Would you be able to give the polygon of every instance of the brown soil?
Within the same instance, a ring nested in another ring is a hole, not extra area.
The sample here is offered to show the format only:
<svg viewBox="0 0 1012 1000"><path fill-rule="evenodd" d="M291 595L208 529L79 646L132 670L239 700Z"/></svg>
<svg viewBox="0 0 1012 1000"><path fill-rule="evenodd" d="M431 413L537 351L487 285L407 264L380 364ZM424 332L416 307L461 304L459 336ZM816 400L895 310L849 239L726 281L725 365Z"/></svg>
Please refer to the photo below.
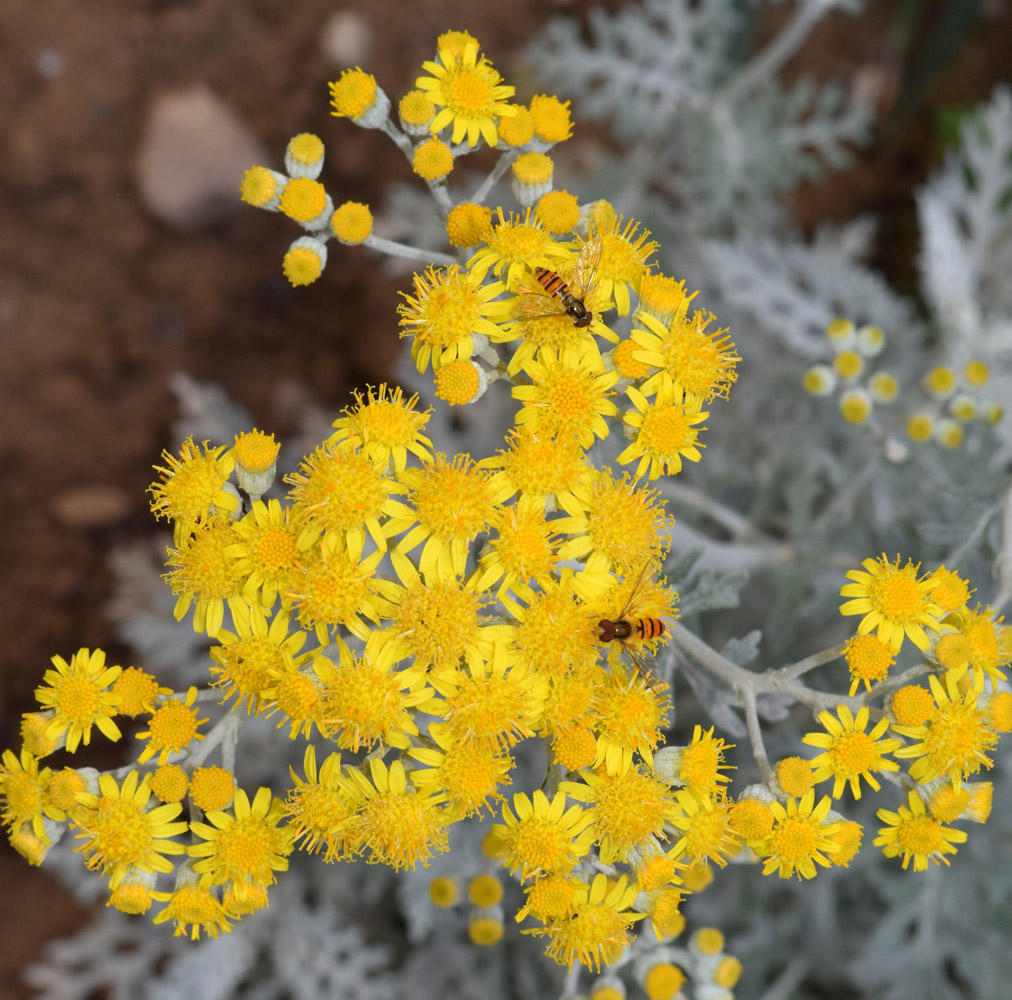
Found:
<svg viewBox="0 0 1012 1000"><path fill-rule="evenodd" d="M243 208L214 224L191 232L170 231L146 210L136 187L136 152L152 99L167 91L203 82L239 114L278 160L290 135L313 130L330 144L323 181L340 197L380 204L386 183L407 177L406 165L385 139L328 116L326 82L338 73L320 51L316 32L335 7L329 1L113 0L97 5L61 0L5 0L0 16L0 338L0 558L3 564L0 747L18 746L18 721L54 652L67 656L81 646L106 648L115 663L122 654L101 611L111 586L105 557L115 545L153 530L144 492L162 447L178 448L168 431L177 409L166 380L176 370L217 382L254 414L258 425L282 436L293 431L276 389L285 380L303 385L332 410L346 404L349 387L383 379L396 349L396 285L383 277L370 253L333 245L322 281L293 292L280 275L280 259L294 231L280 216ZM409 88L438 33L454 26L471 30L506 76L521 48L554 13L583 13L589 4L524 0L503 4L466 4L460 0L401 0L369 6L389 16L365 15L375 29L373 53L364 64L393 96ZM874 210L886 218L882 263L894 276L910 275L911 190L941 158L929 108L922 103L905 131L861 155L858 166L802 193L798 209L805 224ZM0 1000L25 995L14 974L50 937L68 932L87 917L47 875L27 868L4 845L0 865L4 904L0 917ZM836 15L820 27L790 71L845 76L872 64L884 82L883 118L904 81L908 41L881 0L859 19ZM1005 65L1010 18L979 26L924 94L930 104L984 99ZM77 525L65 512L83 504L96 512L93 527ZM55 52L63 59L63 73L47 77L38 67Z"/></svg>

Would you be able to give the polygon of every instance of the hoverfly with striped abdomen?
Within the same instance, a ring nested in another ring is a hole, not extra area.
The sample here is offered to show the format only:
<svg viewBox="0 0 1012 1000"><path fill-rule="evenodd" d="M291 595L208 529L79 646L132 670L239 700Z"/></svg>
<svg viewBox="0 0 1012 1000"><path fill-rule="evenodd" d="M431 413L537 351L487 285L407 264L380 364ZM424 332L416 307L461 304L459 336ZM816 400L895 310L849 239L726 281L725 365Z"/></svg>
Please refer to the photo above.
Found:
<svg viewBox="0 0 1012 1000"><path fill-rule="evenodd" d="M534 274L540 286L540 290L521 285L520 291L524 294L521 304L524 321L553 316L568 316L577 328L587 328L593 321L594 315L584 302L592 289L597 266L600 260L603 244L601 237L596 236L584 244L576 261L569 282L564 279L555 271L539 266L534 268Z"/></svg>

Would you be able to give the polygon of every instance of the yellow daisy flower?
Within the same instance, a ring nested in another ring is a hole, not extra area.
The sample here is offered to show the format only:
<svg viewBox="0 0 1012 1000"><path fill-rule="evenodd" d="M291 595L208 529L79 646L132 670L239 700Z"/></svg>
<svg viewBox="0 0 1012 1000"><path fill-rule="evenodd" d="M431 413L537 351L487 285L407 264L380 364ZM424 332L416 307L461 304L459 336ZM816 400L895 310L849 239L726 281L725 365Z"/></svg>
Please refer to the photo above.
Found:
<svg viewBox="0 0 1012 1000"><path fill-rule="evenodd" d="M402 389L382 383L378 388L368 388L365 395L354 389L355 406L343 409L345 415L332 422L335 430L328 440L329 444L347 440L360 452L368 457L382 470L398 473L405 469L408 452L424 463L432 460L432 441L421 432L433 413L431 409L419 413L416 409L419 398L417 394L405 399Z"/></svg>
<svg viewBox="0 0 1012 1000"><path fill-rule="evenodd" d="M880 786L872 771L899 771L899 765L882 757L902 746L900 739L880 739L889 727L889 718L883 717L869 733L865 732L869 719L869 710L867 706L860 708L856 719L846 705L840 705L835 718L829 711L819 712L818 719L828 733L809 733L802 737L802 743L820 748L824 751L811 761L814 781L819 782L834 777L833 798L840 798L844 788L848 783L855 800L860 798L860 777L864 778L875 791L880 791Z"/></svg>
<svg viewBox="0 0 1012 1000"><path fill-rule="evenodd" d="M341 754L330 753L321 766L317 767L315 744L309 743L304 755L304 779L298 777L291 767L290 772L294 785L288 792L283 807L293 839L302 849L311 854L325 850L324 861L349 860L357 849L353 826L358 809L364 801L364 794L341 783Z"/></svg>
<svg viewBox="0 0 1012 1000"><path fill-rule="evenodd" d="M840 589L841 596L853 598L840 606L841 615L863 615L857 634L864 635L876 630L879 638L898 652L906 635L920 650L925 651L932 645L925 628L938 632L939 607L932 601L930 577L917 577L918 565L909 561L901 568L898 557L892 564L884 554L878 559L865 559L862 564L865 569L848 571L847 578L854 581Z"/></svg>
<svg viewBox="0 0 1012 1000"><path fill-rule="evenodd" d="M105 651L81 648L72 656L69 665L61 656L53 656L51 661L56 670L47 670L43 677L44 685L36 689L35 698L42 708L53 713L45 734L46 741L65 738L67 750L73 754L81 743L89 745L92 725L96 726L110 741L117 741L122 735L112 716L117 715L119 698L109 688L121 673L121 666L105 667Z"/></svg>
<svg viewBox="0 0 1012 1000"><path fill-rule="evenodd" d="M897 813L883 809L877 811L877 817L888 825L881 828L873 844L881 847L885 856L890 858L902 856L902 869L907 869L912 859L914 871L927 871L928 862L950 864L946 856L957 852L956 844L966 842L968 834L964 831L948 828L929 816L924 801L916 791L909 791L907 806L900 806Z"/></svg>
<svg viewBox="0 0 1012 1000"><path fill-rule="evenodd" d="M554 269L558 263L568 260L569 252L565 245L554 240L535 215L532 220L532 207L527 207L523 213L515 215L511 212L507 220L501 207L497 209L498 223L484 237L485 246L479 249L468 261L468 270L473 280L483 281L490 270L498 278L502 278L505 288L516 292L521 278L536 266ZM501 339L513 339L519 334L513 329ZM512 310L513 302L507 299L506 308Z"/></svg>
<svg viewBox="0 0 1012 1000"><path fill-rule="evenodd" d="M288 870L288 856L293 848L293 830L277 824L285 817L282 801L273 797L269 788L260 787L251 804L245 791L240 789L235 792L231 813L213 809L205 815L209 823L190 822L190 830L203 840L189 848L189 856L200 859L193 866L193 871L200 876L202 886L220 885L230 879L240 881L249 880L265 888L276 881L274 872Z"/></svg>
<svg viewBox="0 0 1012 1000"><path fill-rule="evenodd" d="M148 741L138 758L138 763L143 763L157 755L159 766L164 765L169 755L181 752L193 741L206 739L205 735L198 732L199 727L207 722L208 718L198 719L198 710L193 707L198 692L196 687L191 686L183 700L175 696L164 701L154 710L148 723L150 729L136 734L136 738Z"/></svg>
<svg viewBox="0 0 1012 1000"><path fill-rule="evenodd" d="M626 387L626 393L636 409L624 413L623 421L635 430L635 437L616 459L620 465L639 459L635 472L637 479L646 475L652 480L664 475L675 475L681 471L683 459L697 463L701 457L698 435L704 429L695 426L707 418L710 413L701 410L701 403L697 400L660 395L650 402L634 385Z"/></svg>
<svg viewBox="0 0 1012 1000"><path fill-rule="evenodd" d="M251 604L261 603L265 609L272 609L279 595L290 590L299 572L299 551L296 544L296 532L289 519L290 507L282 508L279 500L271 499L266 504L259 499L253 502L250 512L232 526L238 540L225 551L227 555L236 560L235 570L242 580L241 591L245 600Z"/></svg>
<svg viewBox="0 0 1012 1000"><path fill-rule="evenodd" d="M515 93L514 87L501 85L501 76L485 58L479 58L477 42L472 40L464 45L462 53L448 48L440 48L437 62L425 61L422 67L431 75L417 78L415 84L439 110L428 126L434 134L452 124L452 141L455 145L465 139L469 146L475 146L480 136L491 147L499 142L495 124L499 117L510 116L511 112L507 99Z"/></svg>
<svg viewBox="0 0 1012 1000"><path fill-rule="evenodd" d="M156 925L172 920L175 926L174 936L185 936L189 928L191 941L199 940L201 929L211 938L217 938L222 931L229 932L232 928L215 888L200 886L200 877L185 867L178 872L176 887L171 891L150 891L151 898L168 904L151 920Z"/></svg>
<svg viewBox="0 0 1012 1000"><path fill-rule="evenodd" d="M183 810L179 803L164 804L149 810L148 803L152 795L150 775L141 780L138 772L132 769L119 785L109 773L98 777L98 793L79 792L77 798L81 807L70 818L71 829L79 830L75 837L81 842L75 849L83 854L90 870L100 869L110 876L110 888L114 890L132 870L167 873L173 871L173 864L164 855L185 854L186 848L172 838L185 832L187 823L173 821Z"/></svg>
<svg viewBox="0 0 1012 1000"><path fill-rule="evenodd" d="M834 837L839 824L826 821L831 805L830 797L824 796L816 806L814 790L810 790L799 800L788 798L786 807L776 800L768 804L775 817L775 823L763 852L766 857L763 869L764 876L776 871L782 879L796 873L799 878L814 878L817 872L816 863L827 868L831 863L828 857L840 848Z"/></svg>

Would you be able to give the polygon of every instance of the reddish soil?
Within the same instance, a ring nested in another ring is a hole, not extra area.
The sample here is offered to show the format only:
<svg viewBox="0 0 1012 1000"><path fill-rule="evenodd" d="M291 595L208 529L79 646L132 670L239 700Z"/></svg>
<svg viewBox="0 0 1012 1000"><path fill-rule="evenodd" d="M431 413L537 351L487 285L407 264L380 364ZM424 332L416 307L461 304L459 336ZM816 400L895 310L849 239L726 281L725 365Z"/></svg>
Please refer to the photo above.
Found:
<svg viewBox="0 0 1012 1000"><path fill-rule="evenodd" d="M324 278L311 288L291 291L280 274L280 258L295 233L283 217L242 207L214 224L185 233L168 229L147 211L136 188L136 156L151 102L164 92L203 82L240 116L277 159L294 133L313 130L330 144L323 182L340 198L380 204L386 183L407 177L406 164L388 141L329 116L325 84L340 72L321 52L316 34L334 6L328 1L108 0L101 4L5 0L0 11L0 321L0 558L3 565L0 670L0 748L18 745L17 723L54 652L67 656L80 646L107 648L113 663L124 657L101 610L111 588L106 555L117 544L152 531L145 490L162 447L178 448L168 429L178 412L166 380L176 370L219 383L254 414L258 425L282 436L293 431L277 387L285 381L302 385L330 409L346 405L348 388L384 379L396 349L396 284L384 278L369 252L333 245ZM911 192L941 157L932 124L938 104L984 99L1006 64L1010 17L980 25L923 93L911 122L861 155L858 166L802 193L797 204L805 224L875 210L886 220L880 263L901 280L911 273ZM470 5L458 0L400 0L371 6L390 14L383 24L372 14L373 51L363 62L392 96L408 90L438 33L452 27L471 29L508 80L519 50L555 13L584 13L589 4L531 0ZM50 937L68 932L87 918L46 874L28 868L4 845L0 865L4 904L0 916L0 1000L24 996L14 972ZM901 26L887 20L893 5L876 1L861 19L834 15L819 29L789 70L825 78L873 65L884 81L883 120L915 61ZM76 504L96 512L92 526L79 526L64 513ZM39 67L53 66L53 52L63 61L62 73L47 76ZM917 30L928 39L930 20Z"/></svg>

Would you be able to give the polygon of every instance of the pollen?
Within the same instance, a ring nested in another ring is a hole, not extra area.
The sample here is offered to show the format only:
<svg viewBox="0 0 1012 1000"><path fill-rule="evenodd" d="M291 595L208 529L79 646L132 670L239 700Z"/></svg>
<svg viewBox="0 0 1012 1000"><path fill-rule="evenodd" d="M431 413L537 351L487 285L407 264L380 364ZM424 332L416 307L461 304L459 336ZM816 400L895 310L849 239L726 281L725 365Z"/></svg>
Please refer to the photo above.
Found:
<svg viewBox="0 0 1012 1000"><path fill-rule="evenodd" d="M193 773L190 783L190 795L194 804L206 812L226 809L232 801L236 790L236 780L234 774L228 769L217 766L199 767Z"/></svg>
<svg viewBox="0 0 1012 1000"><path fill-rule="evenodd" d="M900 826L897 836L897 842L899 846L905 853L913 855L933 855L941 849L944 843L940 824L926 815L920 815Z"/></svg>
<svg viewBox="0 0 1012 1000"><path fill-rule="evenodd" d="M435 395L452 405L466 405L476 400L487 383L487 377L483 378L483 372L472 360L455 360L444 365L437 371L435 381Z"/></svg>
<svg viewBox="0 0 1012 1000"><path fill-rule="evenodd" d="M446 224L447 237L452 246L465 248L476 246L485 239L491 229L491 212L488 207L469 202L462 202L451 209L448 214Z"/></svg>
<svg viewBox="0 0 1012 1000"><path fill-rule="evenodd" d="M326 191L322 183L308 178L293 178L287 184L281 197L280 206L282 213L298 222L309 222L318 218L326 208L327 202Z"/></svg>
<svg viewBox="0 0 1012 1000"><path fill-rule="evenodd" d="M345 202L336 209L331 220L331 228L338 240L345 244L354 245L362 242L372 234L373 228L373 216L367 204L354 202Z"/></svg>
<svg viewBox="0 0 1012 1000"><path fill-rule="evenodd" d="M534 122L535 133L539 139L545 142L554 143L566 140L572 136L570 110L570 102L561 102L557 97L548 95L535 95L530 102L530 112Z"/></svg>
<svg viewBox="0 0 1012 1000"><path fill-rule="evenodd" d="M517 832L513 841L513 852L517 859L522 862L524 870L550 872L568 871L571 866L570 858L572 843L570 835L559 825L545 818L536 817L527 821Z"/></svg>
<svg viewBox="0 0 1012 1000"><path fill-rule="evenodd" d="M188 777L185 770L179 764L166 764L156 769L153 774L151 784L153 794L161 801L165 803L172 803L181 802L186 795L188 786Z"/></svg>
<svg viewBox="0 0 1012 1000"><path fill-rule="evenodd" d="M274 200L279 194L279 183L273 172L263 166L255 166L246 170L240 186L240 195L242 201L254 207L264 207Z"/></svg>
<svg viewBox="0 0 1012 1000"><path fill-rule="evenodd" d="M329 84L332 105L334 109L332 115L357 119L376 103L377 85L373 76L357 68L353 70L345 70L339 79Z"/></svg>
<svg viewBox="0 0 1012 1000"><path fill-rule="evenodd" d="M453 153L447 144L436 138L432 138L418 145L413 153L412 167L413 171L425 180L429 182L439 180L445 177L452 171L454 164Z"/></svg>
<svg viewBox="0 0 1012 1000"><path fill-rule="evenodd" d="M575 196L563 190L548 191L540 197L535 207L536 216L541 225L550 233L558 234L567 233L575 229L579 221L579 203Z"/></svg>
<svg viewBox="0 0 1012 1000"><path fill-rule="evenodd" d="M644 378L650 370L650 365L636 358L635 353L641 350L641 346L631 339L627 339L616 345L612 353L612 360L615 368L623 378L638 379Z"/></svg>
<svg viewBox="0 0 1012 1000"><path fill-rule="evenodd" d="M665 405L652 407L644 417L640 433L642 444L647 451L663 454L677 452L695 443L698 432L687 421L681 404L669 403Z"/></svg>

